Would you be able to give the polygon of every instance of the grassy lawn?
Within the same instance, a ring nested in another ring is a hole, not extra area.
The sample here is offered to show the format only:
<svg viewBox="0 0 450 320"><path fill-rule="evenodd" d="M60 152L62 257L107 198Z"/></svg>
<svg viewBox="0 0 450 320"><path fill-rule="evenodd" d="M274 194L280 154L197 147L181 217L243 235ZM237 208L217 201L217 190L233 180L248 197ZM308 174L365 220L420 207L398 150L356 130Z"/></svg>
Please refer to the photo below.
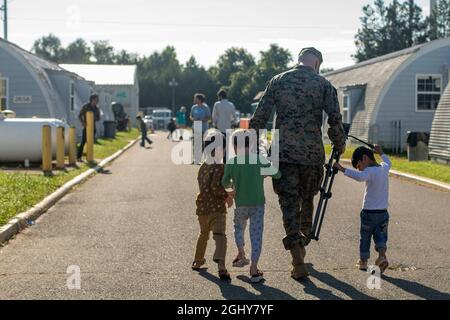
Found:
<svg viewBox="0 0 450 320"><path fill-rule="evenodd" d="M450 184L450 166L446 165L438 164L430 161L424 162L409 162L406 157L399 156L393 155L389 155L390 158L393 164L393 170L416 175L424 177L433 179L439 181ZM355 148L347 148L346 152L343 157L345 159L351 159L352 154ZM331 146L327 145L326 150L327 154L330 154L331 150Z"/></svg>
<svg viewBox="0 0 450 320"><path fill-rule="evenodd" d="M59 173L52 177L46 177L41 175L22 173L10 173L0 171L0 205L0 226L8 222L11 218L20 213L25 211L42 200L47 196L55 191L64 184L88 169L89 167L83 164L80 168L66 173ZM138 131L135 129L130 132L118 133L116 140L100 139L94 148L95 158L99 160L110 156L127 145L131 141L138 137Z"/></svg>
<svg viewBox="0 0 450 320"><path fill-rule="evenodd" d="M96 144L94 148L94 154L96 159L104 159L112 155L119 150L125 147L131 141L136 139L139 135L138 129L134 129L130 132L117 132L116 140L106 139L99 139Z"/></svg>

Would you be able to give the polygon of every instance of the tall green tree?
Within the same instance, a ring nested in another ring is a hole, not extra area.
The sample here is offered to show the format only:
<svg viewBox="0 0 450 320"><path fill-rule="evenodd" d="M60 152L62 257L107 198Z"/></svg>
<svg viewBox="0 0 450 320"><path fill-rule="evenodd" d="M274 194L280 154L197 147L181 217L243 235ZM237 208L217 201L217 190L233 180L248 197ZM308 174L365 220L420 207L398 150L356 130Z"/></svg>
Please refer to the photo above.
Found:
<svg viewBox="0 0 450 320"><path fill-rule="evenodd" d="M193 97L195 93L202 93L206 95L208 105L212 107L216 98L216 94L220 88L218 84L214 80L212 76L203 66L199 65L194 56L192 56L183 67L179 83L180 83L177 96L178 106L182 106L183 105L187 107L189 112L191 107L193 104Z"/></svg>
<svg viewBox="0 0 450 320"><path fill-rule="evenodd" d="M138 64L139 60L140 59L138 54L127 52L126 50L122 50L114 54L114 58L113 60L114 64L123 65L125 65Z"/></svg>
<svg viewBox="0 0 450 320"><path fill-rule="evenodd" d="M427 20L428 26L428 33L430 40L434 40L442 38L450 37L450 0L438 0L436 8L432 9L429 19Z"/></svg>
<svg viewBox="0 0 450 320"><path fill-rule="evenodd" d="M357 51L353 58L358 62L366 60L403 49L426 41L426 24L422 14L421 8L416 4L414 0L409 0L402 2L395 0L388 4L387 6L383 0L375 0L374 5L367 5L363 7L363 15L361 18L361 26L355 37L355 42Z"/></svg>
<svg viewBox="0 0 450 320"><path fill-rule="evenodd" d="M182 71L181 66L177 57L176 51L174 47L168 46L161 52L156 52L142 59L138 62L140 83L142 103L144 103L144 107L166 107L171 108L172 102L172 92L169 83L173 77L179 82Z"/></svg>
<svg viewBox="0 0 450 320"><path fill-rule="evenodd" d="M249 70L255 66L255 59L246 49L233 47L227 50L224 54L219 57L216 67L212 68L211 71L217 83L221 84L223 86L229 86L231 83L231 79L232 75L241 71L245 72Z"/></svg>
<svg viewBox="0 0 450 320"><path fill-rule="evenodd" d="M292 61L292 56L290 52L276 44L271 44L268 50L260 52L260 57L256 64L252 68L234 73L231 77L231 82L228 88L230 92L230 97L242 112L246 113L251 112L251 105L256 94L264 89L270 79L274 77L274 76L287 70Z"/></svg>
<svg viewBox="0 0 450 320"><path fill-rule="evenodd" d="M260 58L257 64L256 68L254 68L253 76L255 80L257 86L261 89L261 87L265 87L268 81L276 75L283 72L287 70L292 61L292 54L287 50L283 48L276 44L271 44L269 49L266 51L260 51Z"/></svg>
<svg viewBox="0 0 450 320"><path fill-rule="evenodd" d="M84 64L91 63L91 59L92 55L91 49L85 40L80 38L71 43L70 43L64 51L63 55L61 60L65 63Z"/></svg>
<svg viewBox="0 0 450 320"><path fill-rule="evenodd" d="M92 43L93 49L92 47L92 52L95 59L96 63L101 64L113 64L115 59L115 57L114 48L110 45L109 41L101 40L99 41L93 41Z"/></svg>

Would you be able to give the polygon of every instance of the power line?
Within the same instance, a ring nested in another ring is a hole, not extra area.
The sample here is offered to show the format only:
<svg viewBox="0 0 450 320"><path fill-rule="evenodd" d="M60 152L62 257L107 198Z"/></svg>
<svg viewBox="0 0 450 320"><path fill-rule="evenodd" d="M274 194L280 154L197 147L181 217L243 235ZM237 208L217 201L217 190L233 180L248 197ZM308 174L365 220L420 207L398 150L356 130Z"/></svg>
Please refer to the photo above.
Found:
<svg viewBox="0 0 450 320"><path fill-rule="evenodd" d="M205 28L241 29L283 29L287 30L298 29L313 29L330 30L338 28L342 28L342 26L328 26L306 25L302 26L272 25L231 25L209 24L196 24L174 23L160 23L144 21L137 21L133 22L129 21L99 20L83 20L79 23L94 24L105 24L128 25L143 25L148 26L171 27L182 27ZM10 17L10 19L22 21L29 21L52 22L66 22L66 19L56 19L52 18L48 19L38 18L30 18Z"/></svg>
<svg viewBox="0 0 450 320"><path fill-rule="evenodd" d="M4 0L3 6L1 8L0 6L0 10L4 12L3 18L4 26L3 24L4 32L4 39L7 40L8 40L8 1L6 0Z"/></svg>

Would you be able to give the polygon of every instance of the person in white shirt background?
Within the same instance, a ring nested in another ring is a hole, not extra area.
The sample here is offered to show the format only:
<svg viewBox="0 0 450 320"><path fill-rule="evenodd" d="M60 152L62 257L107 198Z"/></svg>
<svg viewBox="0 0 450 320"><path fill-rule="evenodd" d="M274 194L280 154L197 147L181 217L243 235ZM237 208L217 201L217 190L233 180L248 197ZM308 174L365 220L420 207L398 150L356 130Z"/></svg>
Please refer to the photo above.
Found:
<svg viewBox="0 0 450 320"><path fill-rule="evenodd" d="M212 116L213 126L219 130L224 136L225 160L226 162L227 154L227 148L229 140L227 136L227 131L232 129L234 122L236 122L236 108L234 104L228 100L228 96L226 90L220 90L217 95L219 101L215 103L213 112Z"/></svg>
<svg viewBox="0 0 450 320"><path fill-rule="evenodd" d="M341 164L335 164L335 168L341 171L348 177L360 182L365 182L366 186L361 219L360 259L357 265L360 270L366 271L368 267L368 261L370 257L371 240L374 239L376 251L380 254L375 263L380 269L382 273L388 268L389 264L386 254L387 251L388 229L390 217L388 212L389 202L389 172L392 165L390 160L384 153L380 145L376 145L374 151L365 147L361 147L355 150L352 159L352 166L359 171L344 168ZM382 157L383 162L380 164L377 163L374 152Z"/></svg>

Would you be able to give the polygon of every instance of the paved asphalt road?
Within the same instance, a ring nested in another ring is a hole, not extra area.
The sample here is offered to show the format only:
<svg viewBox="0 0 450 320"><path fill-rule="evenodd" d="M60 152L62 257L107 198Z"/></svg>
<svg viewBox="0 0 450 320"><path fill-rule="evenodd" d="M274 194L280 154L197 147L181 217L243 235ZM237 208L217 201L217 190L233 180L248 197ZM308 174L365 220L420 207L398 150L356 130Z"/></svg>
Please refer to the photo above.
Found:
<svg viewBox="0 0 450 320"><path fill-rule="evenodd" d="M96 176L66 197L39 220L35 226L27 230L0 250L0 299L273 299L450 299L450 293L450 213L450 194L430 189L395 179L391 180L392 197L389 257L396 270L389 270L383 279L381 290L369 290L366 285L368 275L353 268L358 257L359 215L363 186L339 176L320 242L309 246L308 260L311 264L312 275L309 281L300 284L289 278L290 260L282 246L283 230L280 210L268 180L266 191L268 200L262 269L266 272L266 283L258 285L249 284L246 270L231 269L233 280L231 284L222 284L216 278L216 266L209 260L209 270L199 274L190 270L198 228L195 215L196 177L197 166L174 166L170 160L171 144L162 135L155 137L156 143L152 151L135 146L110 167L110 173ZM78 265L81 270L81 290L68 290L66 283L68 277L67 268L71 265ZM228 220L229 249L228 263L235 254L232 233L232 211ZM212 255L212 241L207 256Z"/></svg>

